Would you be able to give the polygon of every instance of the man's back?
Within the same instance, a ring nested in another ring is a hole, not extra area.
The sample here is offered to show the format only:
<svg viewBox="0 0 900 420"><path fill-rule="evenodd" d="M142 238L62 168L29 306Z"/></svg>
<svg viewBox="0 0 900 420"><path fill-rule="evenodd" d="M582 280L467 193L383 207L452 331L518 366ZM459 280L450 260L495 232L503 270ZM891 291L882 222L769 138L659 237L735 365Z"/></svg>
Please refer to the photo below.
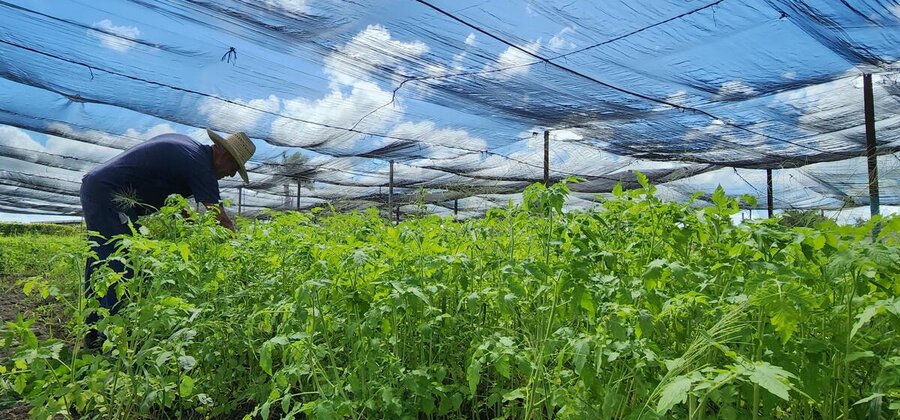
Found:
<svg viewBox="0 0 900 420"><path fill-rule="evenodd" d="M117 194L131 198L142 204L157 208L163 205L167 196L174 194L189 196L193 195L197 201L207 203L218 203L220 199L216 174L213 168L211 147L197 142L187 136L179 134L163 134L129 149L107 162L95 168L84 177L83 181L90 191L90 200L96 202L111 202ZM145 208L139 213L146 213Z"/></svg>

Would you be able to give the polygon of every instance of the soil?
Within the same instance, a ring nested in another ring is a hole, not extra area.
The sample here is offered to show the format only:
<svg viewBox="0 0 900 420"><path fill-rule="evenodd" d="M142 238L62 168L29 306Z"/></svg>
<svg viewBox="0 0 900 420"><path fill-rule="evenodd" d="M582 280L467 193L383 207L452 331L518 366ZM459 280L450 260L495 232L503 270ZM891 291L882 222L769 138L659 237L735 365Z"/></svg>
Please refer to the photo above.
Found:
<svg viewBox="0 0 900 420"><path fill-rule="evenodd" d="M39 296L26 296L22 290L22 286L17 284L18 281L29 276L23 275L12 275L0 273L0 326L8 321L14 321L20 312L24 317L34 317L38 320L31 326L39 340L44 340L53 336L59 337L63 334L65 321L60 315L61 311L47 301L42 301ZM0 396L0 419L6 419L15 420L28 418L28 406L23 403L3 400ZM0 360L6 361L12 351L5 348L0 348Z"/></svg>

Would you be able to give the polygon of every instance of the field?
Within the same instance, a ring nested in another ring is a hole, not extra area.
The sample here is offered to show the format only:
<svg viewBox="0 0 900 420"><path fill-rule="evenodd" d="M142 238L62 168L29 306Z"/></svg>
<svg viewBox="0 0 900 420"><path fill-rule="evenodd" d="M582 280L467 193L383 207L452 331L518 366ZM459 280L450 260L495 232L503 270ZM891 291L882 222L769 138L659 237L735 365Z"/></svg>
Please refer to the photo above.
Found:
<svg viewBox="0 0 900 420"><path fill-rule="evenodd" d="M81 264L88 246L75 234L23 241L19 236L1 237L4 281L47 303L2 327L0 402L42 418L54 415L124 418L284 418L641 418L750 419L897 418L900 411L900 218L882 219L874 242L871 224L854 228L826 223L813 228L788 228L773 219L732 225L739 203L718 190L708 208L659 201L645 180L641 190L614 192L615 198L588 212L561 212L566 185L529 187L523 203L489 211L484 218L459 222L432 216L408 219L395 226L372 212L337 215L325 208L306 213L275 214L270 221L243 221L237 235L218 227L209 215L180 216L182 201L144 221L136 236L123 239L123 256L136 274L132 281L118 282L126 307L98 324L109 338L100 352L81 348L84 318L97 304L80 298ZM119 280L119 274L102 270L96 281L108 285Z"/></svg>

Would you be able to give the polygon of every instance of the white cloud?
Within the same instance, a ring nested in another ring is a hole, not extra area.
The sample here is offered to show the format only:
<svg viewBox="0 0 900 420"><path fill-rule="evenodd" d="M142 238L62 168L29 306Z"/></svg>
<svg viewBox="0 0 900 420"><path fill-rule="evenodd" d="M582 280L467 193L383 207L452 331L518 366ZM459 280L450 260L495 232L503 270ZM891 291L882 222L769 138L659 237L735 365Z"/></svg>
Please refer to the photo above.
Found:
<svg viewBox="0 0 900 420"><path fill-rule="evenodd" d="M165 123L161 123L151 127L143 132L133 129L128 129L125 134L126 136L138 139L142 141L164 134L173 133L176 131L169 124ZM202 131L205 133L205 130Z"/></svg>
<svg viewBox="0 0 900 420"><path fill-rule="evenodd" d="M467 54L466 52L464 52L454 55L452 63L452 66L455 71L462 71L464 68L462 64L463 60L466 58Z"/></svg>
<svg viewBox="0 0 900 420"><path fill-rule="evenodd" d="M88 34L98 39L103 47L119 52L125 52L137 43L129 39L136 39L140 34L138 27L126 26L115 26L112 21L108 19L104 19L92 25L100 30L89 29Z"/></svg>
<svg viewBox="0 0 900 420"><path fill-rule="evenodd" d="M668 103L678 106L685 106L686 102L689 98L686 91L682 90L679 90L667 96L665 100ZM673 108L670 106L661 104L654 107L653 111L669 110Z"/></svg>
<svg viewBox="0 0 900 420"><path fill-rule="evenodd" d="M484 70L503 69L507 70L491 74L491 77L497 78L503 80L507 80L513 77L527 74L531 66L527 65L537 60L526 52L526 51L536 55L540 49L541 41L539 40L522 46L514 47L510 47L499 56L497 62L492 66L486 66Z"/></svg>
<svg viewBox="0 0 900 420"><path fill-rule="evenodd" d="M199 111L208 117L211 127L223 131L245 131L252 130L261 118L269 112L277 112L280 107L280 101L278 97L271 95L265 99L255 99L247 101L239 98L233 100L233 103L211 98L204 99L199 106Z"/></svg>
<svg viewBox="0 0 900 420"><path fill-rule="evenodd" d="M371 74L377 71L381 71L385 68L399 68L402 59L415 59L428 52L429 48L422 41L404 42L392 39L389 31L381 25L369 25L366 29L355 36L346 44L337 48L337 53L332 53L324 60L325 72L331 77L333 85L352 85L356 80L368 80Z"/></svg>
<svg viewBox="0 0 900 420"><path fill-rule="evenodd" d="M740 81L735 80L723 83L717 93L717 99L735 99L750 96L756 93L755 89L748 85Z"/></svg>
<svg viewBox="0 0 900 420"><path fill-rule="evenodd" d="M768 106L787 116L792 115L798 118L799 128L816 131L828 131L833 130L834 121L838 121L850 118L857 118L862 121L861 93L862 88L858 70L852 68L831 81L779 93L774 96L772 102ZM890 100L890 95L885 94L878 84L874 84L876 100Z"/></svg>
<svg viewBox="0 0 900 420"><path fill-rule="evenodd" d="M794 71L788 71L784 73L783 73L782 77L786 79L792 80L796 79L796 72Z"/></svg>
<svg viewBox="0 0 900 420"><path fill-rule="evenodd" d="M894 5L891 9L894 15L897 19L900 19L900 4L896 5Z"/></svg>
<svg viewBox="0 0 900 420"><path fill-rule="evenodd" d="M0 126L0 141L4 145L21 149L40 151L44 147L35 141L24 131L16 127L2 125L4 126Z"/></svg>
<svg viewBox="0 0 900 420"><path fill-rule="evenodd" d="M480 138L470 135L467 131L459 129L442 128L438 128L434 122L430 121L414 122L406 121L394 127L389 135L395 137L418 139L422 139L423 144L429 146L445 146L454 148L452 151L442 150L445 154L438 156L431 156L435 159L444 159L454 157L466 152L459 149L476 150L484 150L488 147L486 141Z"/></svg>
<svg viewBox="0 0 900 420"><path fill-rule="evenodd" d="M397 120L397 109L401 105L384 106L391 101L391 92L381 90L373 82L355 81L352 86L349 94L344 94L341 89L333 89L326 97L313 101L301 98L283 100L282 113L287 116L320 124L310 124L290 118L277 118L272 125L272 135L277 142L297 146L306 146L329 142L347 145L346 142L361 136L361 134L322 126L322 124L345 128L349 128L358 121L363 120L357 125L356 130L367 132L383 132L389 125ZM365 115L377 109L372 115Z"/></svg>
<svg viewBox="0 0 900 420"><path fill-rule="evenodd" d="M565 35L569 34L573 34L577 31L572 27L564 28L550 39L548 46L550 49L558 51L562 50L573 49L576 47L575 43L565 38Z"/></svg>
<svg viewBox="0 0 900 420"><path fill-rule="evenodd" d="M474 33L470 33L466 38L465 40L465 44L470 46L474 46L476 38L476 37Z"/></svg>
<svg viewBox="0 0 900 420"><path fill-rule="evenodd" d="M308 14L309 8L306 0L265 0L265 4L270 10L275 9L279 9L296 14Z"/></svg>
<svg viewBox="0 0 900 420"><path fill-rule="evenodd" d="M12 170L35 173L37 171L44 172L44 167L48 170L69 172L62 169L51 168L40 164L30 163L31 158L37 158L42 154L47 154L46 159L58 159L66 157L76 159L67 163L75 171L80 171L88 169L98 163L104 162L118 154L122 150L72 140L54 136L48 136L45 144L38 143L25 131L16 127L8 126L0 126L0 136L3 140L3 146L9 147L13 153L9 156L15 156L8 158L11 163L4 164L4 168ZM23 152L30 157L22 160L17 160L22 156L16 156Z"/></svg>
<svg viewBox="0 0 900 420"><path fill-rule="evenodd" d="M585 137L583 135L577 132L570 130L564 130L555 130L551 131L550 136L551 140L560 141L576 141L581 140Z"/></svg>

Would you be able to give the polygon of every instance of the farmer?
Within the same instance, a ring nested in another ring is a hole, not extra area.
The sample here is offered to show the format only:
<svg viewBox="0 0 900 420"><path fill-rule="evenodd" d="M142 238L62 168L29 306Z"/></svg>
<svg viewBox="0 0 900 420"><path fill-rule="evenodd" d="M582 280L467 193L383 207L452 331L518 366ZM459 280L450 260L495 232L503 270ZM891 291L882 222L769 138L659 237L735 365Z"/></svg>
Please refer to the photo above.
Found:
<svg viewBox="0 0 900 420"><path fill-rule="evenodd" d="M249 183L245 164L255 151L255 146L242 131L224 138L212 131L206 130L214 145L204 145L183 134L162 134L133 147L87 173L83 178L80 193L80 198L87 230L98 234L89 238L97 244L91 249L98 255L88 259L85 270L85 296L91 298L95 296L91 282L91 275L98 260L105 260L116 248L116 242L106 242L115 235L132 233L128 223L163 206L167 197L173 193L187 197L192 195L197 202L216 212L216 220L223 226L233 231L234 225L220 204L221 200L217 180L240 173L245 183ZM119 309L114 286L110 286L105 295L99 299L100 306L114 313ZM92 327L85 340L88 347L95 348L102 344L102 336ZM130 278L133 273L126 271L121 261L109 261L108 266L115 271L122 273L124 278ZM86 321L89 326L94 324L101 318L93 312Z"/></svg>

